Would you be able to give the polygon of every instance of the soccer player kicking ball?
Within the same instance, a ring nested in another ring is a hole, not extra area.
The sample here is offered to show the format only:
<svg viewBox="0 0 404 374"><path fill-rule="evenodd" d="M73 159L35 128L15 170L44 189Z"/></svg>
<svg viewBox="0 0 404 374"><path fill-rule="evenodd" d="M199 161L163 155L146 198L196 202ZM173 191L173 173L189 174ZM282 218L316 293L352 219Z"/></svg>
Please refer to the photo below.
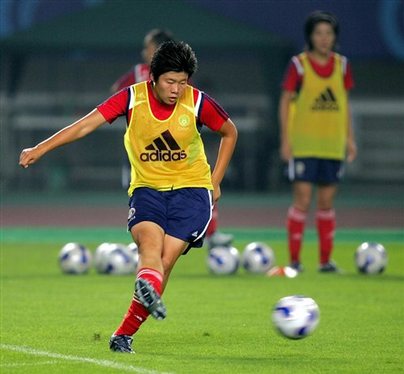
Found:
<svg viewBox="0 0 404 374"><path fill-rule="evenodd" d="M161 297L176 261L192 247L201 247L212 213L212 204L220 198L220 185L233 153L237 138L237 129L227 114L212 98L187 83L197 67L197 60L191 47L187 43L170 41L162 44L154 54L151 64L151 80L132 85L112 96L87 115L34 147L22 150L19 164L25 168L36 162L46 153L56 148L84 137L105 123L111 123L121 115L127 118L127 127L124 139L125 146L131 166L131 180L129 188L129 207L128 228L139 249L139 264L133 299L123 320L109 341L111 351L132 353L132 337L150 314L157 319L165 319L166 309ZM203 125L220 134L221 140L215 165L212 172L206 158L200 132Z"/></svg>
<svg viewBox="0 0 404 374"><path fill-rule="evenodd" d="M287 222L289 249L291 266L301 272L300 253L305 223L312 197L313 185L317 186L317 207L316 220L319 239L320 261L319 272L334 272L339 271L331 259L335 226L335 213L333 207L333 201L343 169L343 161L346 157L350 163L356 156L356 146L351 123L348 99L348 92L353 86L351 70L346 58L334 52L337 40L339 28L336 18L330 13L318 11L311 14L306 21L305 34L307 50L292 59L284 79L279 111L281 127L281 158L289 163L288 175L293 184L293 205L288 209Z"/></svg>

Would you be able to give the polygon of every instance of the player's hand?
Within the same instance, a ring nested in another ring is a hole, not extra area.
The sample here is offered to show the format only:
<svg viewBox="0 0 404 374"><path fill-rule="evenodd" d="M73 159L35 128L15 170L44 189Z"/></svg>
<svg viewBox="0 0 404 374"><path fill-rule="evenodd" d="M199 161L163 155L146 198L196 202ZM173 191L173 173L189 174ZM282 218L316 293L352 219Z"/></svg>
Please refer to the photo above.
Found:
<svg viewBox="0 0 404 374"><path fill-rule="evenodd" d="M356 158L357 154L357 148L356 143L352 140L348 140L347 145L347 160L349 163L353 161Z"/></svg>
<svg viewBox="0 0 404 374"><path fill-rule="evenodd" d="M221 195L221 190L220 185L214 185L213 196L213 203L215 204L219 199Z"/></svg>
<svg viewBox="0 0 404 374"><path fill-rule="evenodd" d="M280 156L283 161L288 162L292 157L292 150L290 144L287 142L282 142L280 149Z"/></svg>
<svg viewBox="0 0 404 374"><path fill-rule="evenodd" d="M20 155L19 164L22 168L27 168L32 164L39 160L39 159L42 155L42 152L36 147L32 147L34 148L27 148L22 151Z"/></svg>

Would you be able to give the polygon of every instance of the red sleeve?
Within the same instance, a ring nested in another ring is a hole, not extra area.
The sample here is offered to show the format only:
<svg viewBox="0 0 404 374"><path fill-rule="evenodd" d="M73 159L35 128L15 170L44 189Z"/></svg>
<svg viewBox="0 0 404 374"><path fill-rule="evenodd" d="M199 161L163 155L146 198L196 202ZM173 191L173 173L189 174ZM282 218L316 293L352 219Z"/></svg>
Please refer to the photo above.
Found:
<svg viewBox="0 0 404 374"><path fill-rule="evenodd" d="M122 89L135 83L135 78L134 69L132 69L130 70L119 78L113 85L113 87L116 86L116 92L120 91Z"/></svg>
<svg viewBox="0 0 404 374"><path fill-rule="evenodd" d="M117 118L126 114L128 109L129 97L129 88L125 88L115 94L99 105L97 107L98 110L103 116L107 122L111 123Z"/></svg>
<svg viewBox="0 0 404 374"><path fill-rule="evenodd" d="M345 89L348 91L354 88L354 82L351 65L349 64L351 63L347 62L345 75L344 76L344 81Z"/></svg>
<svg viewBox="0 0 404 374"><path fill-rule="evenodd" d="M201 124L206 126L212 130L216 131L220 130L221 126L229 119L229 116L223 108L212 98L205 93L201 92L197 90L194 90L194 98L196 93L200 92L201 96L201 101L199 109L197 115L197 121Z"/></svg>
<svg viewBox="0 0 404 374"><path fill-rule="evenodd" d="M300 86L302 80L298 73L297 69L295 65L292 60L291 60L285 72L281 87L282 87L283 90L294 92L298 91L298 87Z"/></svg>

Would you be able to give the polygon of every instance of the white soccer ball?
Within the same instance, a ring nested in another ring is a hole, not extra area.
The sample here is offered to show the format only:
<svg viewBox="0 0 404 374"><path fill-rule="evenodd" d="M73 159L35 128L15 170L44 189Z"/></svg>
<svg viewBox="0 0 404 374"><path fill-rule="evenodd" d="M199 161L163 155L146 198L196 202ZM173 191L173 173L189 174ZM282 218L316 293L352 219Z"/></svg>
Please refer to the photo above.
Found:
<svg viewBox="0 0 404 374"><path fill-rule="evenodd" d="M218 246L212 248L209 252L207 259L207 265L209 269L212 273L221 275L228 274L233 274L238 270L240 259L239 251L234 247L228 247Z"/></svg>
<svg viewBox="0 0 404 374"><path fill-rule="evenodd" d="M313 299L308 297L295 295L296 296L289 296L281 298L276 304L272 312L272 320L275 327L282 336L292 339L301 339L309 335L314 331L318 324L320 319L320 313L318 305Z"/></svg>
<svg viewBox="0 0 404 374"><path fill-rule="evenodd" d="M84 246L78 243L66 243L62 248L59 253L59 264L62 272L70 274L82 274L88 272L91 265L91 261L92 257L91 252Z"/></svg>
<svg viewBox="0 0 404 374"><path fill-rule="evenodd" d="M114 243L104 243L102 247L97 248L98 251L96 263L96 269L98 272L103 274L120 275L134 274L136 266L132 255L126 245L122 244Z"/></svg>
<svg viewBox="0 0 404 374"><path fill-rule="evenodd" d="M107 254L111 246L111 243L104 242L97 247L94 254L94 261L93 259L94 266L97 271L97 272L101 273L105 272L104 270L106 267L107 258Z"/></svg>
<svg viewBox="0 0 404 374"><path fill-rule="evenodd" d="M264 243L258 242L252 242L246 246L243 252L241 261L242 265L246 271L254 273L265 273L275 265L275 257L274 252L271 247L270 247Z"/></svg>
<svg viewBox="0 0 404 374"><path fill-rule="evenodd" d="M355 263L357 268L359 272L366 274L378 274L383 272L387 264L388 259L386 250L385 250L384 246L378 243L370 242L364 242L356 249L355 256Z"/></svg>
<svg viewBox="0 0 404 374"><path fill-rule="evenodd" d="M132 242L127 247L129 251L130 254L132 255L134 263L135 263L135 269L139 268L138 267L139 261L139 252L138 247L136 243Z"/></svg>

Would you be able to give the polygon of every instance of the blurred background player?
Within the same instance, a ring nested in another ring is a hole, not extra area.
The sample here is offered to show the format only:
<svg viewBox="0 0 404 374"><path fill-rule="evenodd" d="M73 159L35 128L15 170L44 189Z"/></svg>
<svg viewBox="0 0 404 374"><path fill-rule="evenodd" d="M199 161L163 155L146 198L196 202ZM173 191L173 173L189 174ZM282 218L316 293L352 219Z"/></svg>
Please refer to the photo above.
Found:
<svg viewBox="0 0 404 374"><path fill-rule="evenodd" d="M303 271L300 254L306 218L311 204L314 184L316 186L317 198L316 224L319 240L319 272L337 272L338 268L331 259L336 222L334 207L334 200L337 190L337 185L343 173L343 162L345 157L349 163L356 158L356 147L350 115L348 92L354 86L350 65L345 57L335 52L339 30L338 21L333 14L317 10L308 16L304 28L306 47L305 51L292 58L283 81L279 110L281 129L281 142L280 153L283 160L288 162L288 176L293 185L293 202L288 211L287 218L287 225L290 265L298 271Z"/></svg>
<svg viewBox="0 0 404 374"><path fill-rule="evenodd" d="M154 53L159 46L164 42L169 41L173 41L174 37L171 31L156 28L151 30L145 35L143 49L141 53L143 62L135 65L115 82L114 83L111 88L111 92L115 93L126 87L139 82L150 80L150 64ZM206 242L209 249L218 246L230 246L233 240L233 235L221 232L218 229L218 209L216 203L213 208L212 218L208 227L206 235ZM122 185L124 189L128 188L130 180L130 165L127 159L122 168Z"/></svg>

